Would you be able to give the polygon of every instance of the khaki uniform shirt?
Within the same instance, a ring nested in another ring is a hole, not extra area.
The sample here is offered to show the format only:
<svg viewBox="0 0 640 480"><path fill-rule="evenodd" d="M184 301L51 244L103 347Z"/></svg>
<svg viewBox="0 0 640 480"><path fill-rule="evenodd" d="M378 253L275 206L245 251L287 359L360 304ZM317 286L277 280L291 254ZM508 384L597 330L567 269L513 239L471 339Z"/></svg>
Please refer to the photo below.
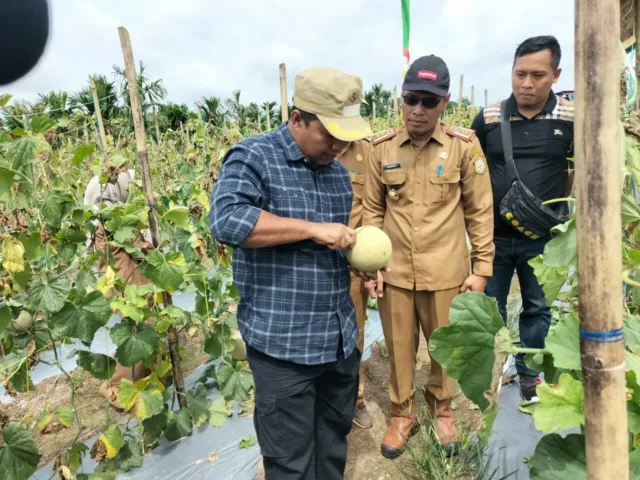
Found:
<svg viewBox="0 0 640 480"><path fill-rule="evenodd" d="M360 140L352 142L342 151L337 159L349 170L354 195L353 200L352 209L349 222L349 227L353 229L360 227L362 225L363 209L362 205L364 188L365 176L370 162L371 148L370 142L366 140Z"/></svg>
<svg viewBox="0 0 640 480"><path fill-rule="evenodd" d="M422 148L413 145L405 127L374 140L370 167L366 175L363 224L376 226L383 229L392 240L392 256L389 266L392 272L384 273L385 282L400 288L435 291L460 286L470 272L470 253L474 260L474 274L491 277L493 270L494 247L493 242L493 202L490 178L485 159L479 143L472 130L438 124L428 143ZM471 253L467 247L465 231L470 236Z"/></svg>

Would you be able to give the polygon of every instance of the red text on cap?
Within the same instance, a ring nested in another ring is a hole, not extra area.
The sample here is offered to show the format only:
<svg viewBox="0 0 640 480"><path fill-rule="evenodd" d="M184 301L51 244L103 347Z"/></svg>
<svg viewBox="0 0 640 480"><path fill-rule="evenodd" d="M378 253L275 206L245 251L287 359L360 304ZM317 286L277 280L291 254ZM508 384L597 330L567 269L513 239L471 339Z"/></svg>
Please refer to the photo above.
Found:
<svg viewBox="0 0 640 480"><path fill-rule="evenodd" d="M420 70L417 75L419 79L433 80L433 81L437 80L438 76L436 72L429 70Z"/></svg>

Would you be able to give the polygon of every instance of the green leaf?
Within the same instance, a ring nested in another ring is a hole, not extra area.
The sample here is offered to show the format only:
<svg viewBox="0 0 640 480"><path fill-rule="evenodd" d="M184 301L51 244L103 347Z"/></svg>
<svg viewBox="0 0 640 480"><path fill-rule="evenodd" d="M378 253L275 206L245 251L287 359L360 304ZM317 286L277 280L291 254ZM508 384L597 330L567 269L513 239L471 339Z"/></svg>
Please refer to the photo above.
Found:
<svg viewBox="0 0 640 480"><path fill-rule="evenodd" d="M83 297L72 302L66 302L64 308L58 312L52 315L51 319L55 327L65 336L79 339L83 342L88 344L92 342L97 330L106 325L112 313L109 302L102 293L96 290Z"/></svg>
<svg viewBox="0 0 640 480"><path fill-rule="evenodd" d="M12 97L12 95L10 94L4 94L0 95L0 107L4 107L8 104Z"/></svg>
<svg viewBox="0 0 640 480"><path fill-rule="evenodd" d="M180 228L184 229L188 228L190 224L189 219L189 213L187 207L172 207L169 211L162 216L163 221Z"/></svg>
<svg viewBox="0 0 640 480"><path fill-rule="evenodd" d="M244 449L249 448L257 444L257 439L252 435L250 435L241 440L239 444L239 448Z"/></svg>
<svg viewBox="0 0 640 480"><path fill-rule="evenodd" d="M544 373L545 382L554 384L558 382L561 373L565 372L567 370L555 368L554 359L552 355L548 354L543 354L542 364L534 361L534 354L525 354L525 365L532 370Z"/></svg>
<svg viewBox="0 0 640 480"><path fill-rule="evenodd" d="M42 247L40 235L38 232L31 232L28 236L22 233L20 234L19 239L24 246L25 250L25 259L30 262L35 262L43 258L44 254L44 248Z"/></svg>
<svg viewBox="0 0 640 480"><path fill-rule="evenodd" d="M53 226L57 229L59 228L65 214L70 212L72 207L75 203L74 198L69 194L60 190L54 190L47 198L42 207L42 216L47 224Z"/></svg>
<svg viewBox="0 0 640 480"><path fill-rule="evenodd" d="M238 328L238 323L237 316L234 314L230 314L226 317L225 322L225 324L231 328Z"/></svg>
<svg viewBox="0 0 640 480"><path fill-rule="evenodd" d="M116 216L105 222L105 228L113 234L115 240L120 243L124 243L128 241L133 241L136 236L135 230L145 228L145 224L141 222L138 215L126 215L122 216Z"/></svg>
<svg viewBox="0 0 640 480"><path fill-rule="evenodd" d="M184 254L177 252L171 252L164 255L162 253L154 251L147 256L147 262L142 264L140 268L141 273L160 288L169 293L174 293L184 281L184 275L188 272L189 267L184 258Z"/></svg>
<svg viewBox="0 0 640 480"><path fill-rule="evenodd" d="M552 354L554 361L554 365L558 368L580 371L581 369L579 326L579 319L576 312L572 312L562 318L557 324L550 328L549 333L545 341L546 349Z"/></svg>
<svg viewBox="0 0 640 480"><path fill-rule="evenodd" d="M131 410L134 406L140 392L136 384L130 380L125 378L121 380L120 387L118 391L118 400L123 406L126 411Z"/></svg>
<svg viewBox="0 0 640 480"><path fill-rule="evenodd" d="M25 480L35 473L41 458L36 445L33 441L30 432L25 429L19 423L9 423L3 428L2 435L5 444L0 447L0 477L4 480Z"/></svg>
<svg viewBox="0 0 640 480"><path fill-rule="evenodd" d="M450 309L450 326L437 328L430 337L430 353L433 359L442 365L452 377L458 380L465 396L484 410L490 405L484 396L484 392L491 389L492 371L495 357L494 350L494 337L504 326L504 322L498 310L496 300L481 293L469 292L455 296Z"/></svg>
<svg viewBox="0 0 640 480"><path fill-rule="evenodd" d="M542 285L547 305L551 306L558 296L568 277L568 269L565 267L549 266L544 263L543 255L539 255L531 259L528 263L533 269L539 284Z"/></svg>
<svg viewBox="0 0 640 480"><path fill-rule="evenodd" d="M493 430L493 426L497 417L500 407L501 406L497 403L490 406L482 412L483 421L482 422L482 428L478 435L481 442L485 446L489 444L489 439Z"/></svg>
<svg viewBox="0 0 640 480"><path fill-rule="evenodd" d="M6 304L2 303L0 305L0 337L2 337L5 331L10 324L12 320L12 316L10 308Z"/></svg>
<svg viewBox="0 0 640 480"><path fill-rule="evenodd" d="M225 340L229 338L231 334L230 328L226 325L216 325L205 339L204 351L213 358L216 359L222 356L225 342Z"/></svg>
<svg viewBox="0 0 640 480"><path fill-rule="evenodd" d="M140 393L137 404L136 413L136 417L141 421L152 417L161 413L164 409L164 401L162 393L159 388L152 383L149 383L145 389Z"/></svg>
<svg viewBox="0 0 640 480"><path fill-rule="evenodd" d="M0 201L7 202L11 200L12 196L12 188L14 181L16 175L14 171L4 168L0 168Z"/></svg>
<svg viewBox="0 0 640 480"><path fill-rule="evenodd" d="M545 265L553 267L576 267L577 261L577 244L575 219L558 226L554 230L560 233L546 244L543 257Z"/></svg>
<svg viewBox="0 0 640 480"><path fill-rule="evenodd" d="M162 412L152 417L146 419L142 422L145 432L149 433L155 436L159 435L165 428L167 424L168 417L167 412L163 410Z"/></svg>
<svg viewBox="0 0 640 480"><path fill-rule="evenodd" d="M46 116L38 116L32 117L29 123L29 127L34 134L41 134L46 132L50 129L56 127L56 121Z"/></svg>
<svg viewBox="0 0 640 480"><path fill-rule="evenodd" d="M193 426L198 427L204 423L210 417L209 404L206 397L206 390L202 384L199 383L195 391L187 391L187 402L190 413L193 420Z"/></svg>
<svg viewBox="0 0 640 480"><path fill-rule="evenodd" d="M531 463L530 480L586 480L586 452L584 435L578 434L570 434L564 438L556 433L544 436L537 445Z"/></svg>
<svg viewBox="0 0 640 480"><path fill-rule="evenodd" d="M115 370L116 362L113 358L103 354L98 354L84 350L76 351L77 357L76 359L78 366L89 372L94 378L101 380L107 380L111 378Z"/></svg>
<svg viewBox="0 0 640 480"><path fill-rule="evenodd" d="M630 453L629 457L630 463L630 479L635 479L640 478L640 446Z"/></svg>
<svg viewBox="0 0 640 480"><path fill-rule="evenodd" d="M220 392L226 397L230 397L243 402L249 398L251 388L255 386L252 373L242 368L242 361L235 364L235 368L229 365L223 365L219 370L216 377L220 388Z"/></svg>
<svg viewBox="0 0 640 480"><path fill-rule="evenodd" d="M574 379L570 374L564 373L560 376L559 384L553 385L545 382L537 386L536 392L540 402L533 412L535 428L547 434L561 429L568 429L584 424L584 396L582 383Z"/></svg>
<svg viewBox="0 0 640 480"><path fill-rule="evenodd" d="M55 313L61 310L65 305L65 300L71 289L69 282L64 276L57 276L53 278L42 277L35 280L31 285L30 297L33 311L39 311L51 313Z"/></svg>
<svg viewBox="0 0 640 480"><path fill-rule="evenodd" d="M209 413L208 420L209 424L213 427L219 427L223 425L229 416L230 417L232 415L232 411L228 409L227 410L225 398L223 397L211 403L209 407Z"/></svg>
<svg viewBox="0 0 640 480"><path fill-rule="evenodd" d="M145 324L135 324L131 322L122 322L111 329L110 336L117 348L115 356L118 363L128 367L132 367L137 363L148 359L152 356L159 344L160 338L154 329Z"/></svg>
<svg viewBox="0 0 640 480"><path fill-rule="evenodd" d="M622 223L623 227L627 227L630 224L636 222L640 220L640 205L638 205L634 198L629 195L622 195Z"/></svg>
<svg viewBox="0 0 640 480"><path fill-rule="evenodd" d="M74 157L73 155L72 161L73 165L78 166L88 157L95 151L96 145L94 144L86 144L77 147L74 152Z"/></svg>
<svg viewBox="0 0 640 480"><path fill-rule="evenodd" d="M68 457L69 467L72 473L76 473L79 469L81 464L82 459L90 449L84 444L80 443L74 443L70 448L68 452Z"/></svg>
<svg viewBox="0 0 640 480"><path fill-rule="evenodd" d="M637 378L640 378L640 356L637 355L626 350L624 353L626 372L634 372Z"/></svg>
<svg viewBox="0 0 640 480"><path fill-rule="evenodd" d="M624 332L625 344L633 353L638 354L640 353L640 319L636 316L625 316L624 321Z"/></svg>
<svg viewBox="0 0 640 480"><path fill-rule="evenodd" d="M13 170L21 170L28 164L35 161L37 149L39 142L36 138L28 136L11 143L6 151L13 162L12 165Z"/></svg>
<svg viewBox="0 0 640 480"><path fill-rule="evenodd" d="M54 421L67 428L75 421L75 412L73 408L66 406L58 407L52 414L49 410L48 405L47 405L38 423L38 429L42 432Z"/></svg>
<svg viewBox="0 0 640 480"><path fill-rule="evenodd" d="M184 409L177 412L169 411L168 414L167 428L165 436L171 442L192 434L193 426L191 417L188 409Z"/></svg>
<svg viewBox="0 0 640 480"><path fill-rule="evenodd" d="M640 433L640 387L638 384L636 374L633 372L626 372L626 380L627 388L632 390L631 398L627 400L628 423L628 427L631 432L636 434Z"/></svg>

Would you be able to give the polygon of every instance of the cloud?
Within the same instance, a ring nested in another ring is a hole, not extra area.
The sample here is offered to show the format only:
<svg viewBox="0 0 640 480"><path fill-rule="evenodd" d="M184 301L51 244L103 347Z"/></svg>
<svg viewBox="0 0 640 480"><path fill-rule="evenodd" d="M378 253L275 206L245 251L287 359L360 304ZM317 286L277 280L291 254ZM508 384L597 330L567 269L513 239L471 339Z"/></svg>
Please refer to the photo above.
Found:
<svg viewBox="0 0 640 480"><path fill-rule="evenodd" d="M399 2L383 0L326 0L322 2L293 0L183 0L178 2L163 0L52 1L52 35L43 59L28 76L2 90L18 98L35 99L38 93L53 90L75 91L85 85L89 74L98 73L111 75L113 65L123 65L117 26L125 26L129 31L136 61L144 61L151 77L162 79L169 92L168 100L191 105L203 96L230 97L232 90L241 90L243 102L279 100L278 64L286 63L290 99L292 95L295 74L305 68L320 65L332 66L360 76L366 88L381 82L388 90L400 85L402 72L402 22ZM444 58L450 67L452 97L457 100L459 77L464 74L465 96L469 95L471 85L475 86L477 104L484 102L484 89L488 89L490 102L510 95L510 71L514 49L529 35L555 34L563 47L563 72L557 90L573 88L574 24L573 1L543 0L515 5L511 0L424 0L412 2L410 50L413 59L432 52Z"/></svg>

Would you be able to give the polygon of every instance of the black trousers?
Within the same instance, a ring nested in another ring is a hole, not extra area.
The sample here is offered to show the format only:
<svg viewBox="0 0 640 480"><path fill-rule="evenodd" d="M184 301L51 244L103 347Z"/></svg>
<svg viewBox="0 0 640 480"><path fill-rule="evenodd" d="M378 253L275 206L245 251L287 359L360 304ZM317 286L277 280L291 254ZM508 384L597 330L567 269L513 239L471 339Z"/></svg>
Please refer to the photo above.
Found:
<svg viewBox="0 0 640 480"><path fill-rule="evenodd" d="M347 456L347 437L352 427L358 390L360 354L357 349L347 358L341 355L337 361L325 364L308 366L280 360L248 347L247 358L255 378L255 404L254 423L265 469L265 480L338 480L343 478Z"/></svg>

